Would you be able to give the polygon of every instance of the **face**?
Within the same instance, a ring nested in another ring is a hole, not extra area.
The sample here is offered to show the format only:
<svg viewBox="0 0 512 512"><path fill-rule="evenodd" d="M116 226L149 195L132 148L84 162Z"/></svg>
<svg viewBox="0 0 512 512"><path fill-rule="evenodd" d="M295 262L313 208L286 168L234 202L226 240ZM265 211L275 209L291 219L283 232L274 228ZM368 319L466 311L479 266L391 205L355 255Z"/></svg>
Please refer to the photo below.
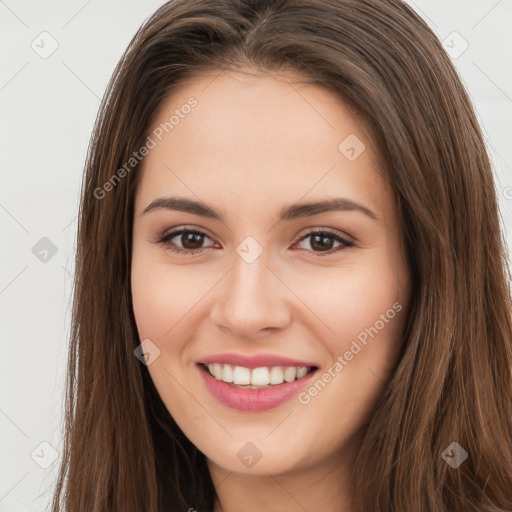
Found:
<svg viewBox="0 0 512 512"><path fill-rule="evenodd" d="M192 79L171 95L155 115L149 134L147 155L143 161L135 201L131 279L134 313L140 338L152 358L147 367L162 400L184 433L207 457L210 464L232 472L250 474L280 474L341 461L363 430L399 356L409 294L409 280L392 191L382 177L376 151L361 122L332 91L288 77L258 76L225 70L221 74Z"/></svg>

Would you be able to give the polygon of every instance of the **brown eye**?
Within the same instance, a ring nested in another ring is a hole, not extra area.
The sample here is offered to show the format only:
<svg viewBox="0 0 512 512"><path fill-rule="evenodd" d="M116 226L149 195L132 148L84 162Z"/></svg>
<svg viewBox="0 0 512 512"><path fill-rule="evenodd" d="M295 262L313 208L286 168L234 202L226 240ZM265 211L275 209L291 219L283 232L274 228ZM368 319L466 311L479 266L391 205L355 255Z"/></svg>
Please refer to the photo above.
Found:
<svg viewBox="0 0 512 512"><path fill-rule="evenodd" d="M205 238L209 238L206 234L199 231L186 229L174 231L166 234L157 241L163 244L173 251L180 253L197 253L209 247L202 247ZM181 247L174 242L171 241L176 238L181 243Z"/></svg>
<svg viewBox="0 0 512 512"><path fill-rule="evenodd" d="M337 251L353 246L353 243L337 234L329 231L315 231L309 233L300 239L299 244L305 240L310 239L309 245L313 251L318 256L323 256L324 254L331 254ZM340 245L332 251L333 246L337 241Z"/></svg>

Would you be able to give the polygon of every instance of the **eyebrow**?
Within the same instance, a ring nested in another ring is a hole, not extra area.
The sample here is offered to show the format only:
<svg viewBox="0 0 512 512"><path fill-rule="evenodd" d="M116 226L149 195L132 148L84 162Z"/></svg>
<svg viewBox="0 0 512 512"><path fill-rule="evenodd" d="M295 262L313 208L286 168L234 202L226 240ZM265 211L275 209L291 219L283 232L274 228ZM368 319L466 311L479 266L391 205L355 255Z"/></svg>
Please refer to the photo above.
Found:
<svg viewBox="0 0 512 512"><path fill-rule="evenodd" d="M280 213L280 220L291 220L299 218L307 217L334 211L357 211L362 213L374 220L381 220L375 213L366 207L354 201L344 198L335 198L330 200L296 204L283 208ZM155 210L162 209L180 211L218 220L222 222L223 216L219 211L203 203L188 198L180 197L165 197L155 199L145 208L142 214Z"/></svg>

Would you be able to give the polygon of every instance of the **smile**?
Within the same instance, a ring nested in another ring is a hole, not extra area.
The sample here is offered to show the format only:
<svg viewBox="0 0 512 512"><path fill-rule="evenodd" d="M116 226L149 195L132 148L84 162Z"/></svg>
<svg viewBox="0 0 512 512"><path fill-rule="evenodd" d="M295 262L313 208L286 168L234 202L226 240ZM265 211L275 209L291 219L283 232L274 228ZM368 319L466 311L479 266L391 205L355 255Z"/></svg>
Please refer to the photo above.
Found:
<svg viewBox="0 0 512 512"><path fill-rule="evenodd" d="M313 366L308 367L280 366L250 368L226 364L212 363L208 364L198 363L197 366L207 389L216 400L229 408L241 411L263 411L277 407L291 399L299 393L310 383L318 368Z"/></svg>

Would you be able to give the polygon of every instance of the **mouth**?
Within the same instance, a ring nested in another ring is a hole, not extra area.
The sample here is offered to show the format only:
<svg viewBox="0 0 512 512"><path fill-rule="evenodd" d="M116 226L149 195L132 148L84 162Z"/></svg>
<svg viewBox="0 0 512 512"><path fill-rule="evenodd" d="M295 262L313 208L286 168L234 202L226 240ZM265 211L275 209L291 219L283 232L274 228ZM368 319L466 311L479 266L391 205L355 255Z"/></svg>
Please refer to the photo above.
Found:
<svg viewBox="0 0 512 512"><path fill-rule="evenodd" d="M206 388L219 403L232 409L245 412L250 411L254 412L263 411L275 408L297 396L307 385L311 383L318 370L318 366L260 366L252 368L231 365L226 363L200 363L196 364Z"/></svg>

